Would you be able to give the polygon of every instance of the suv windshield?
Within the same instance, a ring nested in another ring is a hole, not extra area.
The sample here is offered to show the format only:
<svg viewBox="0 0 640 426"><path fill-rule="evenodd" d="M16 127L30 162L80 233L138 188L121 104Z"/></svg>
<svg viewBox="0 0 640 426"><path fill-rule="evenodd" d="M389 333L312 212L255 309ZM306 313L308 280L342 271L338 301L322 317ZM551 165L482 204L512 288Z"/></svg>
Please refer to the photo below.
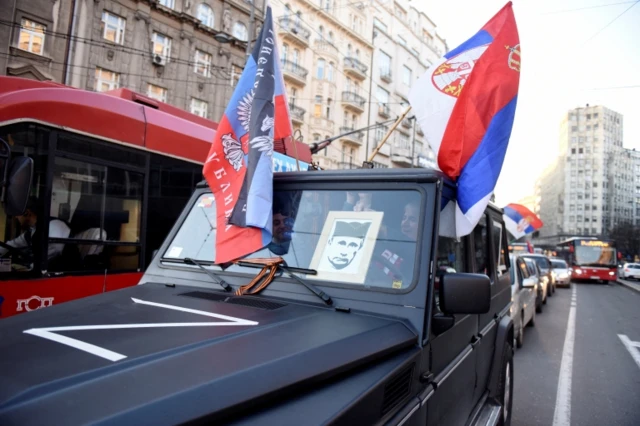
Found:
<svg viewBox="0 0 640 426"><path fill-rule="evenodd" d="M553 260L551 261L553 268L558 269L567 269L568 267L565 261L559 260Z"/></svg>
<svg viewBox="0 0 640 426"><path fill-rule="evenodd" d="M301 191L275 191L273 205L273 239L267 247L245 258L257 258L282 257L290 267L306 268L318 271L316 275L306 275L306 279L320 281L324 284L349 285L395 289L408 288L412 283L419 236L419 222L422 197L418 191L410 190L355 192L332 190L305 190ZM209 193L199 197L165 253L163 259L181 259L190 258L205 262L213 262L215 257L216 221L216 208L213 195ZM255 274L255 270L233 265L228 270Z"/></svg>

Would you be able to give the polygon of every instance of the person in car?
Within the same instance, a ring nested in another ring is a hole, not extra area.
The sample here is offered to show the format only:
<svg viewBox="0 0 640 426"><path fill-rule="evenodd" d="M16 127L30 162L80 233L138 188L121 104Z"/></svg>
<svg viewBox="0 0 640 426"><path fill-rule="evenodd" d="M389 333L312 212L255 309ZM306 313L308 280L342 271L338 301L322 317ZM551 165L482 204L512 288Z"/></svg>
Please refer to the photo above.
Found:
<svg viewBox="0 0 640 426"><path fill-rule="evenodd" d="M28 202L25 212L21 215L16 217L23 231L18 237L6 242L7 245L24 252L31 250L35 235L38 230L38 204L37 200L32 198ZM70 234L70 229L68 225L61 220L53 218L49 223L49 238L68 238ZM51 260L61 255L65 244L48 244L48 259ZM4 256L10 250L4 247L0 247L0 256Z"/></svg>

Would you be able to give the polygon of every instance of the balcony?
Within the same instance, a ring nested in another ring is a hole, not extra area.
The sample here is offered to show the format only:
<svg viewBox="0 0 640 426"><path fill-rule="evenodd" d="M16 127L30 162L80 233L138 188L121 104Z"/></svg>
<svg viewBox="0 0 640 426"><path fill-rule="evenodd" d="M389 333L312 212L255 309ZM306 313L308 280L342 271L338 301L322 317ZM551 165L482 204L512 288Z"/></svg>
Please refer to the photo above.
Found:
<svg viewBox="0 0 640 426"><path fill-rule="evenodd" d="M316 40L314 44L315 52L319 54L322 53L322 54L332 56L339 59L340 55L337 47L332 44L326 40Z"/></svg>
<svg viewBox="0 0 640 426"><path fill-rule="evenodd" d="M424 136L424 132L418 124L417 126L416 131L419 136Z"/></svg>
<svg viewBox="0 0 640 426"><path fill-rule="evenodd" d="M389 118L391 115L389 106L387 105L380 104L378 107L378 115L384 118Z"/></svg>
<svg viewBox="0 0 640 426"><path fill-rule="evenodd" d="M338 162L337 164L337 168L340 169L344 170L353 169L357 169L361 167L357 164L353 162Z"/></svg>
<svg viewBox="0 0 640 426"><path fill-rule="evenodd" d="M366 79L366 75L368 67L362 63L359 59L352 57L344 57L344 69L345 73L349 74L355 78L362 80Z"/></svg>
<svg viewBox="0 0 640 426"><path fill-rule="evenodd" d="M390 83L392 82L392 75L391 70L380 70L380 79L385 82Z"/></svg>
<svg viewBox="0 0 640 426"><path fill-rule="evenodd" d="M307 69L294 62L284 59L282 61L282 69L284 78L298 84L302 85L306 85L306 78L308 73Z"/></svg>
<svg viewBox="0 0 640 426"><path fill-rule="evenodd" d="M306 112L306 110L302 108L295 105L289 104L289 110L292 122L300 125L304 124L304 115Z"/></svg>
<svg viewBox="0 0 640 426"><path fill-rule="evenodd" d="M357 132L341 137L342 141L360 146L362 145L364 137L364 132ZM339 128L339 134L350 132L356 130L351 127L343 127L345 126Z"/></svg>
<svg viewBox="0 0 640 426"><path fill-rule="evenodd" d="M354 92L344 91L342 94L342 101L346 109L350 109L358 113L362 113L365 109L365 105L366 101L364 97L361 96Z"/></svg>
<svg viewBox="0 0 640 426"><path fill-rule="evenodd" d="M310 30L306 28L298 21L287 16L283 16L278 19L279 27L278 34L282 36L283 40L288 40L305 48L309 46Z"/></svg>
<svg viewBox="0 0 640 426"><path fill-rule="evenodd" d="M312 115L310 119L310 125L314 128L322 131L328 134L332 134L334 130L334 123L332 120L322 117L317 117Z"/></svg>
<svg viewBox="0 0 640 426"><path fill-rule="evenodd" d="M394 146L391 153L391 161L396 164L402 166L409 167L412 165L411 156L411 150L408 148L403 148Z"/></svg>
<svg viewBox="0 0 640 426"><path fill-rule="evenodd" d="M401 123L402 126L408 129L410 129L412 126L411 120L407 118L406 118L402 120Z"/></svg>

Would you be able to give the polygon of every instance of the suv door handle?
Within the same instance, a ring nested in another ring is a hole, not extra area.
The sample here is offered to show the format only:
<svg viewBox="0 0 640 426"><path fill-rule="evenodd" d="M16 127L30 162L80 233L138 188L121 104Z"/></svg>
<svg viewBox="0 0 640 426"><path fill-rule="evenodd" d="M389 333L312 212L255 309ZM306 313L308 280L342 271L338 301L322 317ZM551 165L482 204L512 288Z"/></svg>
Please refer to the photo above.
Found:
<svg viewBox="0 0 640 426"><path fill-rule="evenodd" d="M470 343L473 349L481 340L481 339L478 335L474 335L473 337L472 335L471 343Z"/></svg>

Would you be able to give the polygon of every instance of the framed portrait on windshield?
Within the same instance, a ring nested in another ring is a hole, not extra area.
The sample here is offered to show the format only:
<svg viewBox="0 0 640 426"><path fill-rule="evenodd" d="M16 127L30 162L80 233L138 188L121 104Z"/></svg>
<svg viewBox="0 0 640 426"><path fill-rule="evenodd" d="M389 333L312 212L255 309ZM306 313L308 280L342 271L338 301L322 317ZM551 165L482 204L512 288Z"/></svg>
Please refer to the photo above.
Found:
<svg viewBox="0 0 640 426"><path fill-rule="evenodd" d="M373 211L329 211L309 267L317 271L317 275L308 275L307 279L344 282L359 284L364 284L382 221L384 213Z"/></svg>

